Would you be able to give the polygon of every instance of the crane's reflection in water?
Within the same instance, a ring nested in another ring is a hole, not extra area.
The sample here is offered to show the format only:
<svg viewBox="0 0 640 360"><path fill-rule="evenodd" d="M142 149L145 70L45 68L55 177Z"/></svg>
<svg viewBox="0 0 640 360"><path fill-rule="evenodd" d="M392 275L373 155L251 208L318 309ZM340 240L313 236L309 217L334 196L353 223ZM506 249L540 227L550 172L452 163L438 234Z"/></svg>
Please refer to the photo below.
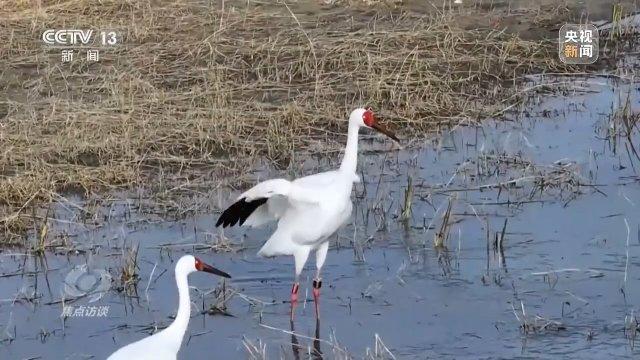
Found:
<svg viewBox="0 0 640 360"><path fill-rule="evenodd" d="M316 318L315 336L313 340L313 349L309 349L310 353L312 359L320 360L323 359L322 352L320 348L320 319ZM290 321L291 338L292 350L294 357L294 359L299 360L300 356L301 348L304 355L306 352L304 347L300 345L299 341L295 333L294 321Z"/></svg>

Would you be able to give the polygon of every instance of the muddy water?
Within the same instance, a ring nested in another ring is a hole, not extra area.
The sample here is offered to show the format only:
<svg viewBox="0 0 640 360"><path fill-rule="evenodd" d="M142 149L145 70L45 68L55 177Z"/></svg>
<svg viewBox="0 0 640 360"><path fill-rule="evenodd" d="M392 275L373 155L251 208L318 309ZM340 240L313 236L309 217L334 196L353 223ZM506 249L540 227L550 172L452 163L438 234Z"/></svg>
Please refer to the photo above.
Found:
<svg viewBox="0 0 640 360"><path fill-rule="evenodd" d="M184 253L194 253L234 275L226 285L239 291L227 304L228 316L198 314L213 301L209 293L220 281L205 274L195 274L190 277L194 312L180 357L187 360L204 356L231 359L248 357L242 338L265 346L268 358L308 358L319 351L327 358L339 358L346 352L357 358L374 349L376 333L397 358L555 358L569 356L585 358L630 357L640 351L632 346L624 327L637 312L640 283L640 210L640 165L623 138L612 137L611 114L626 103L635 111L640 111L638 84L594 78L577 81L562 78L545 80L569 86L564 95L536 95L522 107L507 114L508 121L458 127L438 140L412 145L403 151L372 139L362 141L364 150L360 159L364 182L356 187L354 221L335 237L325 268L320 323L316 324L312 302L299 306L292 339L287 304L293 264L289 257L272 260L256 258L255 253L270 231L235 229L224 234L243 250L232 252L214 252L202 247L220 235L213 227L216 214L203 214L174 223L136 215L136 200L115 201L109 212L109 226L93 229L78 224L78 210L67 202L58 206L56 226L79 251L71 254L48 254L40 259L5 250L0 255L0 332L2 359L103 359L117 348L165 326L176 309L177 296L172 275L172 262ZM122 260L120 248L124 239L129 246L140 245L137 297L125 296L113 288L100 298L85 297L64 306L107 308L105 317L91 311L62 319L65 280L75 266L86 264L95 269L105 269L116 276ZM405 223L399 221L408 174L413 180L412 218ZM450 228L443 248L433 248L434 236L451 201ZM336 160L308 159L299 173L336 166ZM309 297L314 262L310 260L300 291ZM223 204L235 195L223 190L219 201ZM637 150L640 140L637 130L632 138ZM321 341L312 341L318 330Z"/></svg>

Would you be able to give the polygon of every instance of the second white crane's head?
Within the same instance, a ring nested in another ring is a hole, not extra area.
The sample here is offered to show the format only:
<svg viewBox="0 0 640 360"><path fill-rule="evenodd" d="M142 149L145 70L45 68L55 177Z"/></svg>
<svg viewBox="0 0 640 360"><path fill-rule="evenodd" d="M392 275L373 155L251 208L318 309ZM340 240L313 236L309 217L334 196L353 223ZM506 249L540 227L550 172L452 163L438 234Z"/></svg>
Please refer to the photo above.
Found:
<svg viewBox="0 0 640 360"><path fill-rule="evenodd" d="M364 127L373 129L379 132L384 134L399 143L399 140L393 132L388 129L382 124L378 122L371 108L357 108L351 112L349 119L350 124L354 124L360 127Z"/></svg>
<svg viewBox="0 0 640 360"><path fill-rule="evenodd" d="M185 255L179 259L176 265L176 273L183 273L187 275L196 271L201 271L228 278L231 278L231 276L225 272L205 263L198 258L191 255Z"/></svg>

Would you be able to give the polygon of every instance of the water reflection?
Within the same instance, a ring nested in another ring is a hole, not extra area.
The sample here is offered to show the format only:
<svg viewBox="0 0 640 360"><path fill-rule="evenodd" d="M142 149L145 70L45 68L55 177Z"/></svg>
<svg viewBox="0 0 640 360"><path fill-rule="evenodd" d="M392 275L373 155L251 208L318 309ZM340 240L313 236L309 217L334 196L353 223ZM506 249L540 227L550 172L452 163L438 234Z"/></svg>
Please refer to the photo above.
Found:
<svg viewBox="0 0 640 360"><path fill-rule="evenodd" d="M311 359L323 359L323 354L321 350L320 343L320 321L317 317L316 319L315 336L313 340L313 348L309 350L310 355ZM304 347L300 343L296 335L295 330L294 321L290 321L292 352L295 360L300 360L301 348L304 355Z"/></svg>

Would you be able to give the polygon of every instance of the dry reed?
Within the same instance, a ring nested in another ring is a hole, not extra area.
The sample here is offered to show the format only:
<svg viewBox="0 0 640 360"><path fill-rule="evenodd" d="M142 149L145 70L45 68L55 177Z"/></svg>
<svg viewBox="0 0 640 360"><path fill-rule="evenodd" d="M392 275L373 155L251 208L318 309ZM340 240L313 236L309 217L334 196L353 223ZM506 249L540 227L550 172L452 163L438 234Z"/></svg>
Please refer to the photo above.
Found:
<svg viewBox="0 0 640 360"><path fill-rule="evenodd" d="M557 69L553 45L527 40L492 29L465 30L452 14L443 13L419 18L398 11L370 16L354 12L299 14L280 5L238 7L188 1L103 1L71 0L38 2L37 8L26 2L6 2L0 13L0 27L8 46L0 51L0 222L6 239L26 229L26 208L55 200L51 194L71 190L87 194L115 187L145 186L152 174L162 173L167 186L192 182L202 175L201 169L215 170L216 175L244 172L257 156L264 156L286 166L296 154L336 148L344 142L345 115L355 106L369 105L410 134L419 134L497 113L509 105L500 101L511 98L508 86L526 73ZM122 36L122 44L102 52L100 62L94 65L79 59L69 65L60 63L60 52L45 48L39 38L45 28L116 29Z"/></svg>

